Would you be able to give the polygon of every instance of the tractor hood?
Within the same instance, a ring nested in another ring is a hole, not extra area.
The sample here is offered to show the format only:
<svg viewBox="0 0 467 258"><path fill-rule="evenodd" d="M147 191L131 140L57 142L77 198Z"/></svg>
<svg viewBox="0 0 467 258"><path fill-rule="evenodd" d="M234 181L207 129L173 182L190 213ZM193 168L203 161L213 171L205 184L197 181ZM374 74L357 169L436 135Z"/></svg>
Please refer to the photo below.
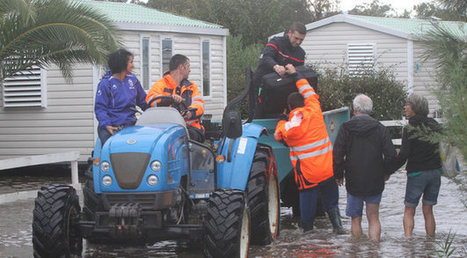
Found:
<svg viewBox="0 0 467 258"><path fill-rule="evenodd" d="M184 131L184 128L178 125L168 124L159 124L157 125L135 126L125 128L113 136L109 138L108 142L104 145L103 152L107 152L109 154L126 152L124 153L134 152L151 154L161 137L169 137L174 134L180 134L180 131Z"/></svg>

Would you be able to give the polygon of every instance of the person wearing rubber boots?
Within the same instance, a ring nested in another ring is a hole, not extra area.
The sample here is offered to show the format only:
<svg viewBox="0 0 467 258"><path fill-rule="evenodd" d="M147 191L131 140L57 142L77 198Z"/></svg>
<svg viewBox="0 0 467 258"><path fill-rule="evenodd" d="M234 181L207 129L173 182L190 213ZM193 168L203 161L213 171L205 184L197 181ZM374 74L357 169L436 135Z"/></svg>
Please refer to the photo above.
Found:
<svg viewBox="0 0 467 258"><path fill-rule="evenodd" d="M302 228L305 232L313 229L313 223L316 215L318 198L320 198L324 209L328 214L332 224L335 233L344 234L345 232L342 226L338 204L338 187L333 174L333 158L332 154L333 148L327 132L318 96L305 78L299 73L297 73L293 65L290 64L286 66L286 72L290 75L295 77L298 92L293 93L288 96L287 101L290 112L288 116L284 113L284 117L278 122L274 136L277 141L283 141L289 146L290 154L290 158L294 168L295 174L295 181L299 190L300 207Z"/></svg>

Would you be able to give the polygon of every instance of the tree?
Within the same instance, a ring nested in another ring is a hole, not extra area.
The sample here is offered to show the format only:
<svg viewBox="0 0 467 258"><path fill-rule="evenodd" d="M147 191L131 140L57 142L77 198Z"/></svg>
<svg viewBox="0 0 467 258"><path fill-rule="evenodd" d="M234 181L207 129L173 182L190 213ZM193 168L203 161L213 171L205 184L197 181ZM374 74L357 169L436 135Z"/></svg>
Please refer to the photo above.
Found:
<svg viewBox="0 0 467 258"><path fill-rule="evenodd" d="M395 11L394 10L390 4L386 4L382 5L379 1L380 0L373 0L373 2L369 3L364 3L363 5L359 5L355 6L352 10L349 11L349 14L357 15L372 16L385 17L389 17L392 15L388 14L388 12L393 11Z"/></svg>
<svg viewBox="0 0 467 258"><path fill-rule="evenodd" d="M418 5L414 6L414 9L417 13L417 18L427 18L435 16L444 20L449 20L453 21L457 20L462 21L467 21L467 2L463 0L437 0L430 3L422 3Z"/></svg>
<svg viewBox="0 0 467 258"><path fill-rule="evenodd" d="M59 0L0 0L0 82L6 78L33 66L44 67L51 64L57 64L65 78L71 79L72 63L85 62L100 64L106 64L106 54L118 48L119 42L116 38L116 29L109 20L97 12L77 1Z"/></svg>
<svg viewBox="0 0 467 258"><path fill-rule="evenodd" d="M335 11L337 0L315 0L313 1L303 0L203 0L149 0L147 6L153 8L221 25L229 29L231 35L236 36L242 35L243 40L243 44L248 45L256 43L264 44L270 35L286 30L294 21L299 21L306 24L324 17Z"/></svg>
<svg viewBox="0 0 467 258"><path fill-rule="evenodd" d="M443 133L441 139L459 148L464 157L467 157L467 88L465 84L467 77L467 57L465 54L467 51L467 42L465 37L456 35L453 31L435 24L435 29L428 33L422 40L426 50L425 57L436 61L437 69L436 77L441 87L435 91L437 97L439 101L442 113L445 120ZM460 31L465 31L465 25L460 25Z"/></svg>

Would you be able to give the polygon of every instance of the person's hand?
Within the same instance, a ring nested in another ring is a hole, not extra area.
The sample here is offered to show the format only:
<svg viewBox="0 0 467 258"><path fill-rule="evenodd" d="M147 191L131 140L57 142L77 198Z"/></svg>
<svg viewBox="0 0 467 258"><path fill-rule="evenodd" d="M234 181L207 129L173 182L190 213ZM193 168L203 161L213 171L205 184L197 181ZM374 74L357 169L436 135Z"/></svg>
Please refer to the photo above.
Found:
<svg viewBox="0 0 467 258"><path fill-rule="evenodd" d="M110 126L106 126L106 130L112 135L116 133L114 132L117 132L119 128L117 127L112 126L108 125Z"/></svg>
<svg viewBox="0 0 467 258"><path fill-rule="evenodd" d="M179 103L183 101L184 100L181 96L177 95L172 95L172 97L175 103Z"/></svg>
<svg viewBox="0 0 467 258"><path fill-rule="evenodd" d="M273 66L273 70L282 77L283 76L286 74L286 70L285 67L277 64Z"/></svg>
<svg viewBox="0 0 467 258"><path fill-rule="evenodd" d="M292 74L296 73L296 71L295 67L291 64L287 64L285 67L287 75L288 74Z"/></svg>
<svg viewBox="0 0 467 258"><path fill-rule="evenodd" d="M343 179L336 179L336 184L337 182L338 186L342 186L343 184Z"/></svg>

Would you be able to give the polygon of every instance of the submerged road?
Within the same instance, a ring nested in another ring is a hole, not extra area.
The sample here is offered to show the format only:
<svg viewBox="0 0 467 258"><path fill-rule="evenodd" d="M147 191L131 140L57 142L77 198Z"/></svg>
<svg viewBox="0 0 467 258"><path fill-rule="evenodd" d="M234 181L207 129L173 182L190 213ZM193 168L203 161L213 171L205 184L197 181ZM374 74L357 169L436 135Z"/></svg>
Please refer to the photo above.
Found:
<svg viewBox="0 0 467 258"><path fill-rule="evenodd" d="M424 257L431 256L436 257L434 251L442 249L441 245L449 233L455 234L453 244L456 249L452 257L467 257L467 212L466 203L461 202L467 200L467 193L451 180L443 177L439 199L434 211L437 224L437 238L433 240L425 237L423 218L420 205L416 210L414 237L408 240L403 237L402 217L404 208L403 201L405 190L406 175L400 170L391 177L386 185L380 209L380 218L382 226L382 234L381 243L377 244L365 239L355 240L351 239L349 234L339 236L332 234L331 226L327 218L323 217L317 219L315 229L309 233L302 233L298 228L298 223L291 215L291 209L281 208L281 229L280 236L273 244L266 246L251 246L249 256L254 257ZM33 197L28 199L0 204L0 257L32 257L32 237L31 228L34 203ZM83 257L202 257L202 253L199 247L195 248L183 242L171 241L162 241L151 245L133 246L93 245L84 243ZM24 188L24 184L29 184L29 188L50 182L64 183L68 178L18 178L0 177L0 196L12 192L11 188ZM340 206L341 214L345 215L346 192L344 187L340 187ZM346 229L350 231L350 218L343 216L343 224ZM365 234L368 228L367 219L363 218L363 229Z"/></svg>

